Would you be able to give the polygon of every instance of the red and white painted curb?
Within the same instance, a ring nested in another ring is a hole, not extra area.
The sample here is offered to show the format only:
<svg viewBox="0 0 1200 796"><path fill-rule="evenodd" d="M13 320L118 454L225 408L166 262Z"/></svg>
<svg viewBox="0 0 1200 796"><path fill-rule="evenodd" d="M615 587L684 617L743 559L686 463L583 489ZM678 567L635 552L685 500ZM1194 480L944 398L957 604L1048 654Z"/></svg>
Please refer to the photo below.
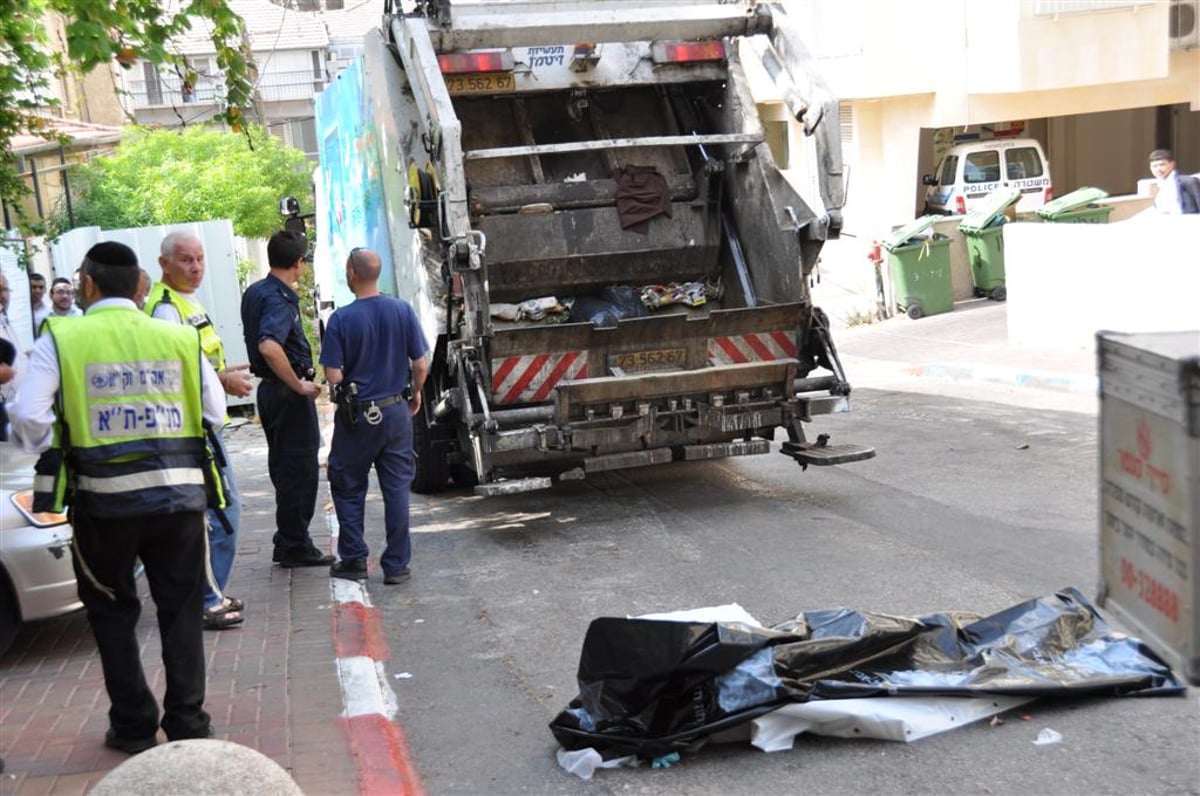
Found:
<svg viewBox="0 0 1200 796"><path fill-rule="evenodd" d="M398 701L388 682L386 667L390 652L382 627L379 608L372 605L364 583L331 577L332 629L336 655L336 665L343 698L344 711L339 720L345 726L358 770L358 793L367 796L386 794L400 796L423 796L424 791L412 760L404 732L398 721ZM338 527L335 513L331 509L325 513L330 530L332 547L336 550Z"/></svg>

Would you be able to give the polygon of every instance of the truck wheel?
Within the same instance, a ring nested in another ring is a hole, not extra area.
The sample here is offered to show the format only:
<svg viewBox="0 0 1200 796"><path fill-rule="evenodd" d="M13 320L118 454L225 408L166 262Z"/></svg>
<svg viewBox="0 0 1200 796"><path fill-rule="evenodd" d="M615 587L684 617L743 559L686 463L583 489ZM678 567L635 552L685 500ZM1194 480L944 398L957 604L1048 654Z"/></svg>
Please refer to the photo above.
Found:
<svg viewBox="0 0 1200 796"><path fill-rule="evenodd" d="M480 481L478 475L472 467L466 464L460 463L450 464L450 474L453 481L457 486L467 488L472 488L479 485Z"/></svg>
<svg viewBox="0 0 1200 796"><path fill-rule="evenodd" d="M925 314L920 304L914 303L907 307L906 313L909 318L915 320L922 318Z"/></svg>
<svg viewBox="0 0 1200 796"><path fill-rule="evenodd" d="M444 490L449 480L449 465L445 456L446 446L436 444L434 434L427 421L424 409L413 418L413 446L416 459L415 475L410 489L417 494L430 494Z"/></svg>

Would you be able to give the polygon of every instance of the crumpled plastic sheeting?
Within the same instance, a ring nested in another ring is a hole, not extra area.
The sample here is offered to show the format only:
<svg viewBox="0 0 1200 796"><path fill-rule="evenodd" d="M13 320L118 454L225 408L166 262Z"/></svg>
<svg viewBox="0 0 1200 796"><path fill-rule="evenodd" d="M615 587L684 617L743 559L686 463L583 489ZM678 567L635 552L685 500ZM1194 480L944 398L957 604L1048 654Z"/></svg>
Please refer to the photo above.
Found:
<svg viewBox="0 0 1200 796"><path fill-rule="evenodd" d="M694 750L710 738L790 703L866 697L940 696L974 697L1000 695L1030 698L1090 695L1161 695L1182 693L1186 688L1165 663L1138 640L1112 632L1081 592L1069 587L1057 594L1028 601L982 619L973 614L939 613L913 618L843 609L808 611L771 628L740 622L701 622L603 618L593 620L584 639L578 674L580 693L549 725L554 737L567 750L595 748L605 759L632 754L647 760L678 750Z"/></svg>

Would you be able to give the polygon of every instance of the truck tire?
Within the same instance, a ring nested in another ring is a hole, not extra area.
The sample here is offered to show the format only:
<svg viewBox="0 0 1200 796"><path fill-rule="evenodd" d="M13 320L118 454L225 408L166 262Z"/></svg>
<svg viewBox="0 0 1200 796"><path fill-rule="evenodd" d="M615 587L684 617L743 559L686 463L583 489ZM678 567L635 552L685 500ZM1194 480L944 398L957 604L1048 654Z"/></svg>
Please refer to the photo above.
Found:
<svg viewBox="0 0 1200 796"><path fill-rule="evenodd" d="M463 463L450 464L450 474L456 486L467 488L472 488L480 484L478 475L472 467Z"/></svg>
<svg viewBox="0 0 1200 796"><path fill-rule="evenodd" d="M446 447L436 443L434 431L430 428L424 409L413 418L413 446L416 459L415 474L410 490L419 494L430 494L442 491L446 488L450 477L449 466L445 453Z"/></svg>

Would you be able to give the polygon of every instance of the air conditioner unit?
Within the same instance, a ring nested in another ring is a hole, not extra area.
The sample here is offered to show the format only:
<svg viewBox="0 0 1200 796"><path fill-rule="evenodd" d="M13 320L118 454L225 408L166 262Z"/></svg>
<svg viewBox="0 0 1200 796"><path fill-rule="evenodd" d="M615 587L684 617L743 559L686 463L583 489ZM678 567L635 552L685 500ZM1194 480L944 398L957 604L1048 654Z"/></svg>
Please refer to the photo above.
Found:
<svg viewBox="0 0 1200 796"><path fill-rule="evenodd" d="M1200 47L1200 0L1170 0L1169 15L1169 28L1168 32L1171 49L1186 50Z"/></svg>

